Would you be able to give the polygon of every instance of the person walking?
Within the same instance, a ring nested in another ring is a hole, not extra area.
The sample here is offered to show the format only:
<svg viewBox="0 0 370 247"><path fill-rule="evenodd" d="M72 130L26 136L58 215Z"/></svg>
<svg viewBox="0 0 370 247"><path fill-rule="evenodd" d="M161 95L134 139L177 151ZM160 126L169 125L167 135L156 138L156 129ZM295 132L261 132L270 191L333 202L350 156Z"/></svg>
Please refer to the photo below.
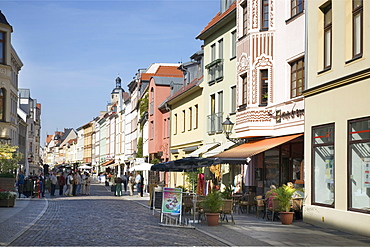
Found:
<svg viewBox="0 0 370 247"><path fill-rule="evenodd" d="M55 192L57 183L58 182L57 179L56 174L55 176L54 172L51 172L50 174L51 188L50 192L51 196L55 196Z"/></svg>
<svg viewBox="0 0 370 247"><path fill-rule="evenodd" d="M122 194L122 182L123 182L120 176L116 175L118 176L114 179L114 181L116 184L115 196L119 196L119 198Z"/></svg>
<svg viewBox="0 0 370 247"><path fill-rule="evenodd" d="M75 173L73 173L72 177L73 175L73 179L72 194L74 196L76 196L77 187L78 181L77 174Z"/></svg>
<svg viewBox="0 0 370 247"><path fill-rule="evenodd" d="M129 173L128 183L129 193L130 191L130 196L133 196L133 187L135 183L135 179L132 173Z"/></svg>
<svg viewBox="0 0 370 247"><path fill-rule="evenodd" d="M67 183L67 189L65 193L66 196L73 196L73 178L72 173L68 173L70 174L67 176L66 182L67 180L66 185Z"/></svg>
<svg viewBox="0 0 370 247"><path fill-rule="evenodd" d="M121 176L123 183L123 189L125 192L126 194L127 190L128 178L126 174L124 174Z"/></svg>
<svg viewBox="0 0 370 247"><path fill-rule="evenodd" d="M82 172L79 171L76 173L77 181L76 194L78 195L82 195L81 194L82 178L80 173Z"/></svg>
<svg viewBox="0 0 370 247"><path fill-rule="evenodd" d="M40 196L45 197L44 195L45 191L46 184L44 183L46 183L46 179L43 172L42 171L39 177L39 185L40 183L39 187L40 185L39 192L39 198Z"/></svg>
<svg viewBox="0 0 370 247"><path fill-rule="evenodd" d="M87 178L86 179L86 195L90 195L90 190L91 178L89 173L86 173Z"/></svg>
<svg viewBox="0 0 370 247"><path fill-rule="evenodd" d="M86 172L84 172L81 177L82 179L82 189L81 191L82 195L86 195L86 181L87 179Z"/></svg>
<svg viewBox="0 0 370 247"><path fill-rule="evenodd" d="M21 171L20 171L18 176L18 180L17 185L18 183L18 188L19 198L21 198L21 194L23 193L25 181L24 173Z"/></svg>
<svg viewBox="0 0 370 247"><path fill-rule="evenodd" d="M66 179L63 174L63 172L59 177L59 182L58 180L59 188L59 195L63 195L64 187L64 186L66 182L65 179L66 181Z"/></svg>

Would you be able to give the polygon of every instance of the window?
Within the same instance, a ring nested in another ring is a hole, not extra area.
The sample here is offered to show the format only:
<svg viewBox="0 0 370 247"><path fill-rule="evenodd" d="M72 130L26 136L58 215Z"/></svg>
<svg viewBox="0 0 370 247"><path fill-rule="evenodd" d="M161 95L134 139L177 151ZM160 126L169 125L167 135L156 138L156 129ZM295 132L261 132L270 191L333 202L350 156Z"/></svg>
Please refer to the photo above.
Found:
<svg viewBox="0 0 370 247"><path fill-rule="evenodd" d="M236 30L232 32L231 33L231 58L237 57L236 56Z"/></svg>
<svg viewBox="0 0 370 247"><path fill-rule="evenodd" d="M332 47L332 16L331 1L327 6L322 9L322 10L324 14L324 69L330 69L331 67Z"/></svg>
<svg viewBox="0 0 370 247"><path fill-rule="evenodd" d="M234 87L231 87L231 107L230 111L233 113L236 112L236 86L232 86Z"/></svg>
<svg viewBox="0 0 370 247"><path fill-rule="evenodd" d="M262 24L262 28L260 29L264 30L268 30L269 26L269 0L262 0L262 19L261 17Z"/></svg>
<svg viewBox="0 0 370 247"><path fill-rule="evenodd" d="M3 64L5 63L5 33L1 32L0 33L0 63Z"/></svg>
<svg viewBox="0 0 370 247"><path fill-rule="evenodd" d="M188 128L189 132L192 128L192 123L193 119L192 118L193 116L192 107L189 107L189 130Z"/></svg>
<svg viewBox="0 0 370 247"><path fill-rule="evenodd" d="M177 114L174 114L174 127L173 125L174 135L178 134L177 133Z"/></svg>
<svg viewBox="0 0 370 247"><path fill-rule="evenodd" d="M211 46L211 62L215 60L216 58L216 46L217 45L213 44Z"/></svg>
<svg viewBox="0 0 370 247"><path fill-rule="evenodd" d="M334 124L331 124L323 126L317 127L313 127L312 132L312 164L313 162L312 171L313 178L312 189L312 193L313 203L322 205L327 206L334 206L334 171L335 167L334 158Z"/></svg>
<svg viewBox="0 0 370 247"><path fill-rule="evenodd" d="M154 88L151 88L151 100L149 108L150 115L153 115L154 113Z"/></svg>
<svg viewBox="0 0 370 247"><path fill-rule="evenodd" d="M348 132L349 144L349 175L348 179L349 189L349 209L363 212L370 213L370 143L370 117L349 121L349 128Z"/></svg>
<svg viewBox="0 0 370 247"><path fill-rule="evenodd" d="M241 78L242 78L242 91L241 89L242 93L242 105L246 105L247 103L247 74L243 74Z"/></svg>
<svg viewBox="0 0 370 247"><path fill-rule="evenodd" d="M223 59L223 39L222 39L218 41L218 57L219 59Z"/></svg>
<svg viewBox="0 0 370 247"><path fill-rule="evenodd" d="M302 12L303 12L304 6L304 0L291 0L291 15L292 17Z"/></svg>
<svg viewBox="0 0 370 247"><path fill-rule="evenodd" d="M151 132L151 138L153 141L154 137L154 121L152 121L150 122Z"/></svg>
<svg viewBox="0 0 370 247"><path fill-rule="evenodd" d="M195 110L195 124L194 129L197 129L198 127L198 123L199 117L198 113L199 115L198 106L199 105L196 105L194 106Z"/></svg>
<svg viewBox="0 0 370 247"><path fill-rule="evenodd" d="M296 96L301 96L304 89L305 80L304 75L304 58L298 60L293 62L290 64L291 68L291 98L298 97Z"/></svg>
<svg viewBox="0 0 370 247"><path fill-rule="evenodd" d="M5 101L6 103L5 98L5 92L6 92L4 88L0 88L0 121L5 121Z"/></svg>
<svg viewBox="0 0 370 247"><path fill-rule="evenodd" d="M186 124L186 114L185 110L182 111L183 119L183 125L182 132L185 132Z"/></svg>
<svg viewBox="0 0 370 247"><path fill-rule="evenodd" d="M170 123L170 118L167 118L167 137L169 138L170 137L170 133L171 129L170 125L171 121Z"/></svg>
<svg viewBox="0 0 370 247"><path fill-rule="evenodd" d="M260 73L260 99L261 105L267 105L268 99L268 70L261 70Z"/></svg>
<svg viewBox="0 0 370 247"><path fill-rule="evenodd" d="M353 59L362 55L363 37L363 1L361 0L353 0L352 12L353 24L353 35L352 33L353 41Z"/></svg>
<svg viewBox="0 0 370 247"><path fill-rule="evenodd" d="M243 10L243 24L242 22L243 26L242 28L243 32L243 35L247 35L247 30L248 26L247 25L248 21L247 21L248 19L247 12L248 14L247 9L247 2L246 0L242 6Z"/></svg>

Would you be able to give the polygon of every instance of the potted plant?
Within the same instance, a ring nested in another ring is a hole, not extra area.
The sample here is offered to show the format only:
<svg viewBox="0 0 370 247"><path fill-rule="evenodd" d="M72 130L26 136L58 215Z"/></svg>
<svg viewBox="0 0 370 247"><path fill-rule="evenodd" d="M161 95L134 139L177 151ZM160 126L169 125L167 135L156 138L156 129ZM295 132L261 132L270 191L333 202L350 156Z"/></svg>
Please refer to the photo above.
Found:
<svg viewBox="0 0 370 247"><path fill-rule="evenodd" d="M0 190L0 207L14 207L15 201L17 194L15 192L3 190Z"/></svg>
<svg viewBox="0 0 370 247"><path fill-rule="evenodd" d="M296 190L293 186L289 186L284 184L282 186L272 191L276 194L275 198L279 201L280 209L281 207L280 215L280 219L283 225L284 224L292 224L294 212L291 212L291 201L292 197Z"/></svg>
<svg viewBox="0 0 370 247"><path fill-rule="evenodd" d="M201 207L202 207L207 219L207 222L209 226L215 226L218 224L218 220L220 215L220 210L223 204L222 199L221 193L218 191L214 190L211 192L206 196L205 197L201 203Z"/></svg>
<svg viewBox="0 0 370 247"><path fill-rule="evenodd" d="M12 146L8 144L0 144L0 189L10 191L14 190L15 180L15 175L16 177L15 170L16 170L18 166L18 162L22 159L22 154L16 151L18 147L16 146Z"/></svg>

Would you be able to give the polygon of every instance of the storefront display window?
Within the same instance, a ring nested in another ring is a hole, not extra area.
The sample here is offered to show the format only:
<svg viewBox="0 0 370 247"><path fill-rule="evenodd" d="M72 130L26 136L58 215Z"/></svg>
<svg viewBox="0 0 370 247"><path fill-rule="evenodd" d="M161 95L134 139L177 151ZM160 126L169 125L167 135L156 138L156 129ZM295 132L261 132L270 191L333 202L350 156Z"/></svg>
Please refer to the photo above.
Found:
<svg viewBox="0 0 370 247"><path fill-rule="evenodd" d="M267 151L265 151L264 155L265 175L265 192L269 189L271 185L279 186L279 175L280 171L279 162L279 148L274 148Z"/></svg>
<svg viewBox="0 0 370 247"><path fill-rule="evenodd" d="M312 144L313 152L313 172L312 170L313 178L313 196L313 203L330 206L334 206L334 188L335 184L334 171L335 167L334 156L334 126L333 124L327 125L313 128Z"/></svg>
<svg viewBox="0 0 370 247"><path fill-rule="evenodd" d="M349 177L350 201L349 205L351 210L361 211L365 212L370 213L370 117L365 119L349 121Z"/></svg>

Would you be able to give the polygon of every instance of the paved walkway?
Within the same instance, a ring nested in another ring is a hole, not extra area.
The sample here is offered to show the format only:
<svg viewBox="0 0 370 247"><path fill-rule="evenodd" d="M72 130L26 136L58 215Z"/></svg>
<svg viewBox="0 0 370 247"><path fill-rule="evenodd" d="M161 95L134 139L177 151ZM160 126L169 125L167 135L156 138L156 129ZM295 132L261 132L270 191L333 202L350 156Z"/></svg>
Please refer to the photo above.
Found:
<svg viewBox="0 0 370 247"><path fill-rule="evenodd" d="M208 227L204 221L195 225L196 232L183 229L167 229L163 232L186 233L194 246L204 245L219 246L370 246L370 238L341 232L336 230L319 228L306 224L301 221L296 221L291 225L283 225L279 222L273 222L262 219L257 219L254 215L242 214L234 214L235 224L230 221L222 223L215 227ZM79 201L74 199L84 199L84 197L62 197L60 198L47 198L17 199L14 208L0 208L0 245L15 245L26 246L29 241L33 246L45 245L45 238L53 239L54 235L49 233L59 229L55 223L59 223L58 213L67 210L68 201L88 205L86 200ZM158 212L154 217L148 205L149 196L147 194L143 197L125 195L119 198L113 196L108 187L101 184L97 185L100 193L94 197L94 204L105 203L107 201L116 203L122 200L135 202L126 206L133 210L139 210L141 214L155 224L159 221ZM147 232L141 237L144 245L161 246L165 245L174 246L186 245L184 241L170 242L171 235L166 236L162 234L164 227L156 227L156 232ZM132 238L124 241L117 235L112 234L105 240L110 242L103 242L98 239L85 245L96 246L109 245L113 246L122 245L140 246L138 240ZM80 238L76 237L69 242L59 245L83 245L84 237ZM102 220L94 215L90 220ZM102 229L90 229L97 232ZM151 240L145 242L145 236ZM85 238L90 237L94 240L94 236L85 236ZM113 213L107 217L114 217ZM151 227L147 231L153 231ZM80 228L85 230L85 226ZM202 238L197 240L193 238Z"/></svg>

